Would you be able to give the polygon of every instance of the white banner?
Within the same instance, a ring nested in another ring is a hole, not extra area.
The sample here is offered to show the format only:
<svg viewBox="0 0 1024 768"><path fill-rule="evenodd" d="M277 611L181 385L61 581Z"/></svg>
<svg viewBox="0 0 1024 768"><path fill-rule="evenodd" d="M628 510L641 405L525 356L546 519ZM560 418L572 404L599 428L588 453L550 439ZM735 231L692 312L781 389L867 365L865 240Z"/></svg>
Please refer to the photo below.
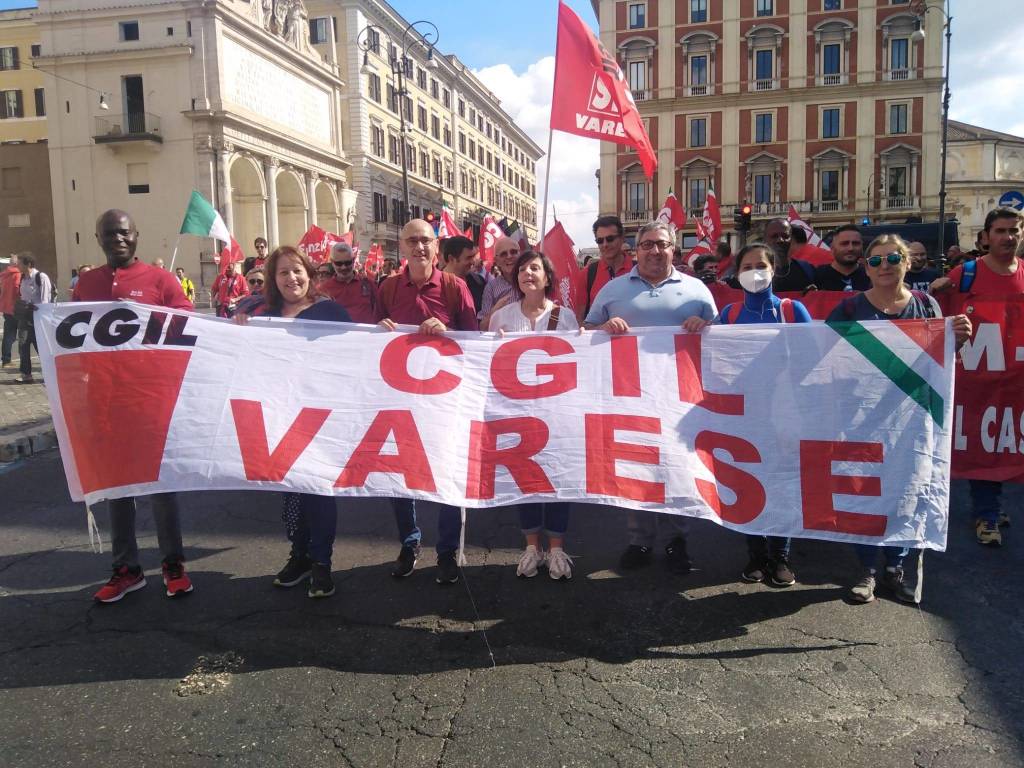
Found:
<svg viewBox="0 0 1024 768"><path fill-rule="evenodd" d="M257 319L244 328L207 316L120 302L43 305L36 320L45 378L71 494L78 501L178 490L263 489L345 496L415 497L474 508L544 500L586 501L702 517L748 533L945 548L948 511L953 338L944 321L926 321L712 327L700 335L653 327L614 338L602 332L515 335L391 333L371 326Z"/></svg>

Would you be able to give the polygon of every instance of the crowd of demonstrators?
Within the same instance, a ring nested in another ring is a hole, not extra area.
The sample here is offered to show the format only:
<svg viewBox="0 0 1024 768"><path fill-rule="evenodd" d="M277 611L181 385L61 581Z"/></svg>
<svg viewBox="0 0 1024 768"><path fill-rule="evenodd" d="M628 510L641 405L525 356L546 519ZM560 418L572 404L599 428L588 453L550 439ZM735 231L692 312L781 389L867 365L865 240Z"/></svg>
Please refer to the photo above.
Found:
<svg viewBox="0 0 1024 768"><path fill-rule="evenodd" d="M331 572L332 556L337 524L336 499L332 496L288 492L283 495L282 517L291 547L288 560L273 582L276 587L290 588L309 580L307 593L310 598L324 598L334 594L335 588ZM254 313L263 316L334 322L350 322L349 313L338 303L319 293L315 280L316 268L305 254L291 246L281 246L274 251L266 261L264 268L270 279L266 281L263 291L264 300ZM248 322L248 314L237 313L234 322L244 325Z"/></svg>
<svg viewBox="0 0 1024 768"><path fill-rule="evenodd" d="M774 218L765 228L765 242L747 245L736 256L718 251L694 262L695 277L678 268L674 231L661 221L647 224L637 232L635 260L626 248L621 220L614 216L600 216L593 228L600 255L577 275L584 328L616 335L644 326L678 327L697 333L709 324L806 323L812 320L802 302L778 297L778 292L820 289L847 292L828 321L893 320L952 316L958 349L972 330L964 309L974 297L1024 295L1024 270L1018 269L1022 216L1009 208L990 212L978 240L986 253L957 267L945 278L927 266L926 246L889 235L876 238L865 251L860 230L854 225L841 226L832 237L832 262L817 268L792 256L794 239L789 221ZM549 259L504 237L495 242L495 273L487 280L479 270L479 250L469 238L452 237L440 244L430 224L417 218L404 226L399 237L400 269L397 256L386 256L378 283L360 272L351 246L336 242L327 261L317 266L300 250L284 245L265 258L266 240L256 239L261 265L242 273L240 262L226 271L216 293L219 311L243 325L253 315L334 322L374 322L391 332L407 325L424 334L484 330L500 334L577 330L581 317L553 302L556 279ZM187 283L158 267L144 264L134 256L139 236L129 215L116 209L99 217L96 235L108 264L95 270L80 269L73 297L77 302L130 298L155 306L192 309ZM336 528L335 498L287 492L282 515L291 547L288 560L273 583L286 588L309 581L309 597L332 595L331 556ZM564 546L570 507L562 502L519 506L525 545L516 574L529 579L545 567L552 578L571 580L573 563ZM625 571L650 565L660 539L669 571L681 575L691 570L688 517L627 511L628 545L618 561ZM879 582L905 603L921 601L923 562L920 550L856 546L860 569L848 595L852 602L871 602ZM110 502L114 557L112 578L94 597L109 603L145 585L135 540L135 499ZM184 565L176 495L155 493L152 500L168 596L183 594L193 589ZM742 580L786 588L796 582L786 537L747 536L748 561L739 575ZM5 314L5 364L9 361L7 303L11 290L19 293L19 305L44 303L53 291L28 256L0 276L0 304ZM397 578L411 575L422 552L415 499L391 499L401 548L390 573ZM1000 483L971 481L978 543L1000 545L1000 524L1009 522L1000 505ZM456 557L462 525L459 508L439 505L436 582L449 585L460 578ZM743 290L743 298L718 310L706 284L717 282L722 257L732 262L730 283Z"/></svg>
<svg viewBox="0 0 1024 768"><path fill-rule="evenodd" d="M512 294L499 302L490 318L489 329L502 335L507 332L532 332L536 333L577 330L579 326L573 312L554 303L557 284L554 268L547 257L535 251L527 251L519 255L513 269L514 285ZM573 562L564 549L564 540L569 520L569 504L564 502L524 503L519 506L520 523L527 545L517 565L517 575L527 578L536 576L540 567L546 567L552 580L571 579ZM543 532L549 547L544 549L541 539Z"/></svg>
<svg viewBox="0 0 1024 768"><path fill-rule="evenodd" d="M653 222L640 228L637 234L637 263L623 276L611 280L598 292L585 318L585 327L613 334L627 333L631 327L666 326L699 330L705 322L712 320L717 312L714 300L707 286L697 279L681 273L672 266L675 233L663 222ZM665 547L667 564L671 571L678 574L688 573L692 567L686 544L690 523L687 517L627 511L627 520L629 545L620 558L621 567L628 570L647 566L653 560L653 552L662 522L670 531L670 538ZM602 266L607 266L602 250ZM613 230L613 226L605 226L606 231Z"/></svg>
<svg viewBox="0 0 1024 768"><path fill-rule="evenodd" d="M980 239L987 251L980 257L956 267L946 277L940 278L932 285L932 292L938 296L940 304L947 314L959 314L968 310L972 300L987 297L1008 297L1024 295L1024 270L1021 266L1022 213L1010 208L998 208L987 213ZM999 546L1002 542L1001 526L1009 525L1009 517L1001 505L1002 482L982 480L970 480L970 492L976 523L976 535L979 543L990 546Z"/></svg>
<svg viewBox="0 0 1024 768"><path fill-rule="evenodd" d="M12 261L0 275L0 311L3 315L3 336L0 346L2 350L2 367L7 368L12 362L12 354L17 337L17 330L18 322L15 312L20 293L21 271L17 263L17 258L12 256Z"/></svg>
<svg viewBox="0 0 1024 768"><path fill-rule="evenodd" d="M126 212L110 209L98 218L95 236L106 258L106 265L81 274L72 297L72 301L100 301L129 300L150 305L190 311L194 306L185 296L179 282L168 272L137 259L138 233L135 223ZM134 496L109 500L113 562L113 573L110 579L94 596L97 601L106 603L118 601L126 594L146 586L146 581L140 562L135 530L136 502ZM194 588L185 570L178 500L175 493L157 493L150 497L159 548L163 556L162 573L167 595L172 597L190 592ZM110 393L113 399L115 407L117 393Z"/></svg>

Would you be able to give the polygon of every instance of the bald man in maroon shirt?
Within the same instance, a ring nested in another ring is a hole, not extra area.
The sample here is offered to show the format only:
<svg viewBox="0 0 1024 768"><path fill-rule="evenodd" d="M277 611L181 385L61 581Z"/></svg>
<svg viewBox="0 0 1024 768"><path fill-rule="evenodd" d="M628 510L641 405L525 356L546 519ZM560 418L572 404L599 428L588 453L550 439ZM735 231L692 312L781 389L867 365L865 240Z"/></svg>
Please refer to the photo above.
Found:
<svg viewBox="0 0 1024 768"><path fill-rule="evenodd" d="M172 273L140 261L135 255L138 242L138 231L130 215L121 210L108 210L97 219L96 238L106 257L106 265L81 274L72 296L74 301L99 301L128 300L151 305L191 311L194 307L184 294L181 285ZM113 576L94 596L95 601L106 603L118 602L127 594L146 586L146 580L140 565L135 530L136 502L134 496L109 500L113 559ZM159 546L163 555L162 574L168 598L192 592L193 587L185 569L178 503L175 493L152 494L152 506Z"/></svg>

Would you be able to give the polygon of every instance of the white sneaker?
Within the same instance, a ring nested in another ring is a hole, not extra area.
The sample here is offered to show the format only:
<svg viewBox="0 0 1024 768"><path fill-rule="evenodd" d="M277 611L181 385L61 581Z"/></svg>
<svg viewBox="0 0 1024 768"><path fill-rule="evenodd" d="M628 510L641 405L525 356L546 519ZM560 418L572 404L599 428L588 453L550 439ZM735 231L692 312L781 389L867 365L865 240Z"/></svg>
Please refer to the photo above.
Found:
<svg viewBox="0 0 1024 768"><path fill-rule="evenodd" d="M552 548L546 557L549 575L552 579L559 580L564 579L569 581L572 577L572 570L573 560L560 548Z"/></svg>
<svg viewBox="0 0 1024 768"><path fill-rule="evenodd" d="M520 558L517 568L517 576L527 578L531 578L537 575L539 566L543 564L545 559L543 554L534 545L528 545Z"/></svg>

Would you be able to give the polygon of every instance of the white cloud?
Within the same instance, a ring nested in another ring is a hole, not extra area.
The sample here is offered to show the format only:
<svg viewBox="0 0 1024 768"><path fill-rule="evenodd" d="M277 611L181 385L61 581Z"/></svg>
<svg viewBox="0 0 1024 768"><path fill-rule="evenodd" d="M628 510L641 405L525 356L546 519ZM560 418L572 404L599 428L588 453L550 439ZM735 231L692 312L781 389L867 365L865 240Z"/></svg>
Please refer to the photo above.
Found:
<svg viewBox="0 0 1024 768"><path fill-rule="evenodd" d="M598 197L596 173L600 164L600 142L556 131L554 136L548 208L548 229L553 225L553 209L578 248L591 247L593 238L591 226L598 213ZM531 139L547 153L554 70L554 56L547 56L530 65L523 73L516 73L508 64L501 64L474 71L476 75L501 101L502 107ZM537 164L538 207L543 204L544 182L548 159L545 155Z"/></svg>

